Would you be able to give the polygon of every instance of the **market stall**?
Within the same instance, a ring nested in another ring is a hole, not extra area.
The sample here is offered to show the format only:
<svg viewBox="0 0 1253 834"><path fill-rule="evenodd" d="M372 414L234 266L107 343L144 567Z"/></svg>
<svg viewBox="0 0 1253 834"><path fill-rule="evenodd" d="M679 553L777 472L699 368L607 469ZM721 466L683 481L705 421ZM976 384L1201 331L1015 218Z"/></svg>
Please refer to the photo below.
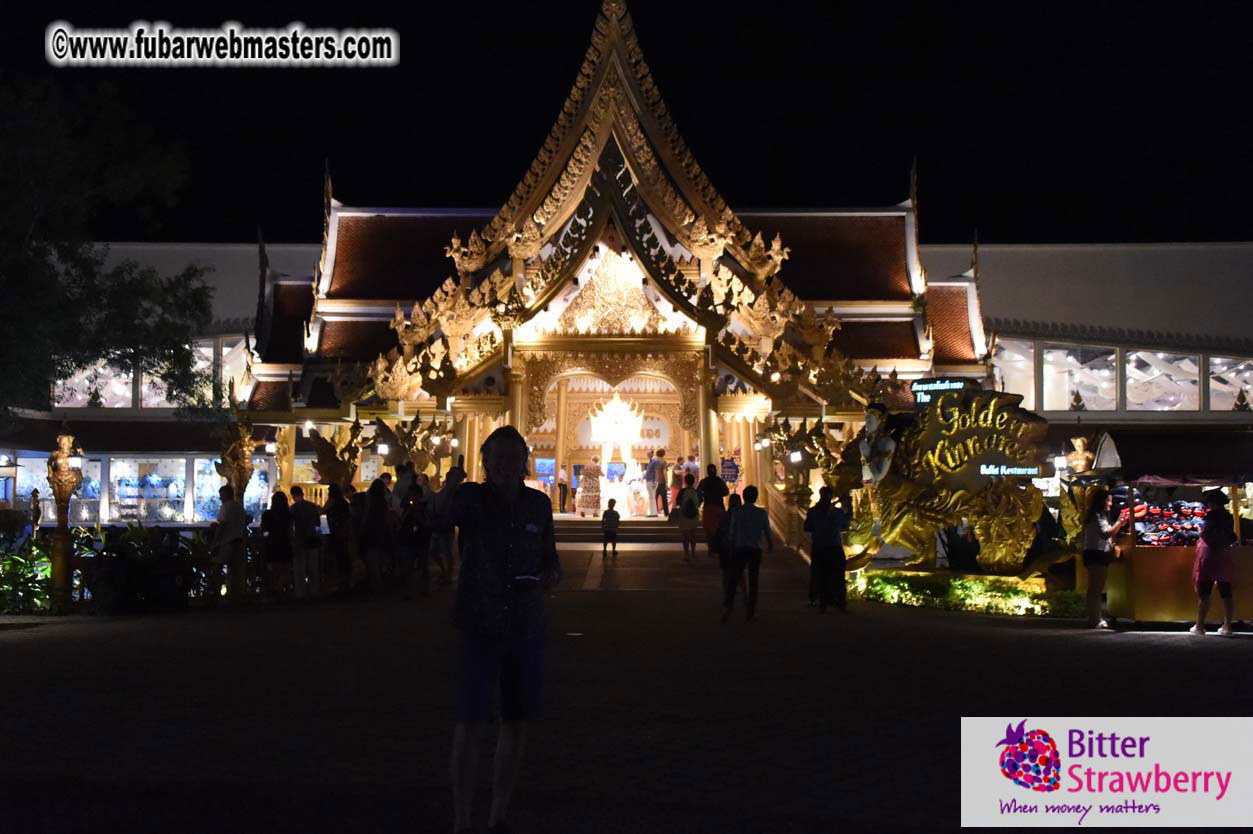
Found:
<svg viewBox="0 0 1253 834"><path fill-rule="evenodd" d="M1121 556L1109 569L1106 587L1108 610L1113 617L1148 622L1190 621L1196 618L1197 598L1192 579L1195 548L1208 515L1200 494L1207 489L1222 489L1230 502L1230 510L1238 528L1245 507L1245 491L1253 464L1253 432L1215 429L1180 430L1110 429L1102 442L1113 444L1121 467L1111 476L1122 486L1115 491L1116 511L1128 510L1135 522L1118 542ZM1246 537L1233 546L1236 571L1234 599L1236 619L1253 619L1253 543ZM1076 577L1078 590L1086 589L1086 572L1080 568ZM1221 615L1221 604L1215 591L1210 616Z"/></svg>

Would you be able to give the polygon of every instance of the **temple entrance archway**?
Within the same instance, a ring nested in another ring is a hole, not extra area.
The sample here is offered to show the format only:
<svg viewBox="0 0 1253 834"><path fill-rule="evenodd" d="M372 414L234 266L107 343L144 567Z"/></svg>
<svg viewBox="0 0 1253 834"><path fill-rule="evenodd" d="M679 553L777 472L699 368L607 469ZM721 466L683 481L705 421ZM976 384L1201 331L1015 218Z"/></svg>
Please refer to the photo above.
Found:
<svg viewBox="0 0 1253 834"><path fill-rule="evenodd" d="M701 353L690 351L664 356L615 353L523 355L527 398L524 405L512 397L531 447L535 482L553 498L554 509L561 509L557 474L565 464L567 479L580 486L582 471L597 456L604 480L600 481L603 503L610 497L617 498L617 509L626 519L647 513L647 498L641 481L642 469L655 449L665 449L671 463L681 455L702 455L700 410L705 404L699 388ZM575 507L572 497L565 505L568 511Z"/></svg>

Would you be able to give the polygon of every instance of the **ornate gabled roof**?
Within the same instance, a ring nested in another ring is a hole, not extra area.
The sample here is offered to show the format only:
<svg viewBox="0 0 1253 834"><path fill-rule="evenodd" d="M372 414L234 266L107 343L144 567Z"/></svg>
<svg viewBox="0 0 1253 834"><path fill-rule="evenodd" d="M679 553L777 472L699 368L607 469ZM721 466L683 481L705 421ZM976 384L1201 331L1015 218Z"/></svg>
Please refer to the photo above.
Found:
<svg viewBox="0 0 1253 834"><path fill-rule="evenodd" d="M616 137L649 209L693 252L702 247L718 250L726 244L745 262L751 235L708 180L674 125L643 55L624 0L604 0L583 65L547 139L508 201L483 229L479 237L485 242L488 262L512 245L532 252L536 241L551 237L577 207L600 154L612 137Z"/></svg>

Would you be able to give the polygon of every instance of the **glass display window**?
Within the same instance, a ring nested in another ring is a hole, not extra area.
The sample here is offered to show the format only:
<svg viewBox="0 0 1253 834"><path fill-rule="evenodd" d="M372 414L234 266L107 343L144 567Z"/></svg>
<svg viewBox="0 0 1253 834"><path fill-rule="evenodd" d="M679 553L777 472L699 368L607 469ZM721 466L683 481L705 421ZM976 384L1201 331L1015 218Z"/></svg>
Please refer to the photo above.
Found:
<svg viewBox="0 0 1253 834"><path fill-rule="evenodd" d="M1209 408L1214 411L1228 411L1235 410L1240 393L1244 391L1246 402L1250 394L1250 387L1253 383L1253 359L1212 356L1209 360Z"/></svg>
<svg viewBox="0 0 1253 834"><path fill-rule="evenodd" d="M255 521L260 519L261 512L268 508L272 489L269 468L269 459L262 457L255 457L253 461L253 473L245 490L244 501L244 508L246 512Z"/></svg>
<svg viewBox="0 0 1253 834"><path fill-rule="evenodd" d="M227 481L216 472L216 464L219 458L195 458L194 466L193 520L197 522L208 522L216 519L220 506L218 491Z"/></svg>
<svg viewBox="0 0 1253 834"><path fill-rule="evenodd" d="M1044 345L1043 386L1043 409L1047 411L1073 411L1080 402L1086 411L1111 411L1117 409L1117 351L1113 347Z"/></svg>
<svg viewBox="0 0 1253 834"><path fill-rule="evenodd" d="M1035 373L1034 360L1035 356L1034 343L1028 340L1020 340L996 338L992 360L997 390L1023 396L1022 407L1031 410L1035 408Z"/></svg>
<svg viewBox="0 0 1253 834"><path fill-rule="evenodd" d="M56 505L51 485L47 479L47 457L19 457L17 461L17 471L15 494L19 507L28 507L32 491L37 489L40 497L40 509L43 522L56 522ZM81 469L83 477L82 483L71 498L69 508L69 520L71 524L93 524L100 520L99 511L100 506L102 465L100 460L84 459Z"/></svg>
<svg viewBox="0 0 1253 834"><path fill-rule="evenodd" d="M53 404L58 407L72 408L85 407L118 408L129 408L133 406L133 393L132 374L128 371L120 371L104 363L100 362L54 385Z"/></svg>
<svg viewBox="0 0 1253 834"><path fill-rule="evenodd" d="M1195 411L1200 409L1199 388L1200 364L1199 356L1147 350L1127 350L1125 354L1126 408L1133 411Z"/></svg>
<svg viewBox="0 0 1253 834"><path fill-rule="evenodd" d="M109 501L111 521L136 521L144 523L167 523L184 521L184 498L186 487L186 458L130 458L114 457L110 463Z"/></svg>

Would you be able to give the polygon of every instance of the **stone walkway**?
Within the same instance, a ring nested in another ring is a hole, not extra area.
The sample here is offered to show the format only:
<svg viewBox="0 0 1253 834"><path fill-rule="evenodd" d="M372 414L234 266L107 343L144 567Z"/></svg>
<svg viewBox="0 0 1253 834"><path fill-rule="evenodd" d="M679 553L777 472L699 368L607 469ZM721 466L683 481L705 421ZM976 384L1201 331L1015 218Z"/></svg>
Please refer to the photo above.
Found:
<svg viewBox="0 0 1253 834"><path fill-rule="evenodd" d="M956 827L959 715L1247 715L1253 680L1253 636L1194 638L1180 630L1091 633L1070 624L855 604L848 615L820 615L804 606L804 567L783 556L766 562L758 620L719 623L718 578L712 559L684 566L675 547L623 546L616 564L600 565L599 547L562 547L566 578L552 601L549 718L535 727L512 821L517 832L768 832L942 830ZM448 777L453 658L448 591L427 601L380 600L252 607L143 618L2 619L0 633L0 831L362 831L450 831ZM486 814L489 749L484 749L481 800Z"/></svg>

